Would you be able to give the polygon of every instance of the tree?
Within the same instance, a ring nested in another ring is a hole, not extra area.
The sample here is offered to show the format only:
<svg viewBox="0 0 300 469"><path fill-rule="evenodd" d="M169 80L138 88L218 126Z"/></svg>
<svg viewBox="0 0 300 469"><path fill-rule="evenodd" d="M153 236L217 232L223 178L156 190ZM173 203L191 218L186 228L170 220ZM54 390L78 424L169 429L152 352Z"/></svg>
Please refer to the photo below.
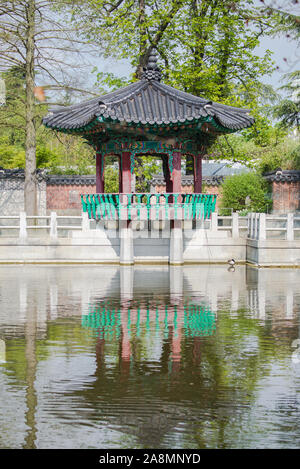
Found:
<svg viewBox="0 0 300 469"><path fill-rule="evenodd" d="M250 108L257 121L261 120L261 127L266 127L267 123L260 115L257 89L263 89L259 79L264 75L272 72L271 52L267 51L263 57L256 56L255 49L259 44L260 38L273 28L273 16L268 12L254 6L251 0L191 0L185 1L173 0L112 0L109 4L103 0L84 0L75 6L73 19L77 25L80 20L85 35L99 41L104 56L129 59L134 71L132 80L139 78L152 48L157 49L162 67L164 82L187 92L226 104ZM119 84L117 78L102 72L98 76L98 83L112 87ZM192 159L188 157L186 170L189 174L193 169ZM255 136L262 136L258 122L255 127Z"/></svg>
<svg viewBox="0 0 300 469"><path fill-rule="evenodd" d="M197 95L203 94L210 99L225 101L229 94L233 98L231 81L235 80L243 86L248 80L255 81L263 74L271 70L270 54L269 50L262 59L255 55L254 50L261 36L271 29L272 25L269 15L254 7L252 1L228 0L156 0L114 0L108 4L105 0L84 0L75 6L73 19L77 24L79 20L87 36L99 41L104 56L129 59L135 71L134 78L140 77L143 67L146 63L152 48L156 48L164 65L165 81Z"/></svg>
<svg viewBox="0 0 300 469"><path fill-rule="evenodd" d="M266 197L268 187L267 183L262 176L253 172L251 172L227 177L222 185L222 192L221 207L226 208L231 208L235 211L238 211L246 209L250 211L259 212L266 212L270 206L270 202Z"/></svg>
<svg viewBox="0 0 300 469"><path fill-rule="evenodd" d="M283 99L280 103L273 107L273 113L275 117L279 118L282 126L290 129L295 128L300 129L300 70L298 70L287 74L283 77L288 81L285 85L280 88L287 92L287 97Z"/></svg>
<svg viewBox="0 0 300 469"><path fill-rule="evenodd" d="M36 214L36 131L40 121L40 99L43 107L43 89L37 87L37 80L48 80L47 89L56 88L62 85L71 88L72 81L67 80L67 69L74 71L79 68L78 64L83 63L83 59L79 60L81 49L84 43L80 38L79 32L75 26L66 26L64 21L59 16L58 8L64 6L65 14L69 11L72 2L61 0L54 1L46 0L4 0L0 6L0 70L7 72L19 69L23 74L24 86L20 91L19 103L21 103L19 117L24 121L16 124L25 130L25 152L26 156L24 197L25 201L25 210L30 215ZM69 63L65 56L66 52L74 55ZM46 112L45 105L42 112ZM11 121L11 125L17 123Z"/></svg>

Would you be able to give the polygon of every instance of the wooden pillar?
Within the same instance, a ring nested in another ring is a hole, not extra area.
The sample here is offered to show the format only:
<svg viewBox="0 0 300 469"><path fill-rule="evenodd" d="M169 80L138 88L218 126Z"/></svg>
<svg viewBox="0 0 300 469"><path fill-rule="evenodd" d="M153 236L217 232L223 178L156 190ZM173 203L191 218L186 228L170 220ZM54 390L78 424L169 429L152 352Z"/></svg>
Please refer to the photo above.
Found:
<svg viewBox="0 0 300 469"><path fill-rule="evenodd" d="M122 193L123 192L122 183L122 157L120 154L119 159L119 193Z"/></svg>
<svg viewBox="0 0 300 469"><path fill-rule="evenodd" d="M130 155L131 157L131 152L122 152L122 156L121 160L122 164L121 170L122 176L122 193L131 193L131 162Z"/></svg>
<svg viewBox="0 0 300 469"><path fill-rule="evenodd" d="M104 193L104 155L97 151L96 154L96 193Z"/></svg>
<svg viewBox="0 0 300 469"><path fill-rule="evenodd" d="M194 193L202 193L202 157L200 156L196 156L198 157L194 157L195 164L194 167Z"/></svg>
<svg viewBox="0 0 300 469"><path fill-rule="evenodd" d="M173 171L172 175L173 185L173 192L176 193L181 193L182 189L181 186L181 153L179 152L174 152L173 155Z"/></svg>

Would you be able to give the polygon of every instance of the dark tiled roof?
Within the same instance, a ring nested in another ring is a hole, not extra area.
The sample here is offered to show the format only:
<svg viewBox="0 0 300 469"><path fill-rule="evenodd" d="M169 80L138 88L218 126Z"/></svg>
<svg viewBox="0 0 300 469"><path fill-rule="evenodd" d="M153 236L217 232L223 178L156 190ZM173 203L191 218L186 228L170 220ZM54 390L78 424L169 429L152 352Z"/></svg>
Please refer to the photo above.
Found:
<svg viewBox="0 0 300 469"><path fill-rule="evenodd" d="M25 179L25 173L24 169L18 169L20 168L12 169L7 169L0 167L0 179ZM40 181L47 178L45 169L43 169L38 169L36 170L37 180Z"/></svg>
<svg viewBox="0 0 300 469"><path fill-rule="evenodd" d="M180 124L186 122L204 121L209 118L220 127L219 131L236 131L251 126L255 120L249 115L247 110L211 102L204 98L198 97L173 88L160 82L160 72L152 55L140 81L131 84L118 90L82 103L63 108L54 109L43 119L43 123L50 128L61 130L78 130L96 121L102 121L109 120L144 125Z"/></svg>
<svg viewBox="0 0 300 469"><path fill-rule="evenodd" d="M265 173L264 175L265 179L269 180L271 182L295 182L300 181L300 170L284 170L278 169L278 170Z"/></svg>
<svg viewBox="0 0 300 469"><path fill-rule="evenodd" d="M94 175L49 175L47 178L47 185L95 185L96 183L96 176Z"/></svg>

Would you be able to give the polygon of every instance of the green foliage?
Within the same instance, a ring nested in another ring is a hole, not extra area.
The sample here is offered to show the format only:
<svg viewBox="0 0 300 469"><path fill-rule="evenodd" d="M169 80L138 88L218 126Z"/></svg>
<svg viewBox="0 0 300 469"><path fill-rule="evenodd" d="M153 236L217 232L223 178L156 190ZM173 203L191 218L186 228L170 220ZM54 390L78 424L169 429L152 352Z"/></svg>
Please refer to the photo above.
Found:
<svg viewBox="0 0 300 469"><path fill-rule="evenodd" d="M265 148L257 162L255 166L259 173L263 174L269 171L272 171L277 169L288 170L300 170L300 148L299 141L287 138L276 146Z"/></svg>
<svg viewBox="0 0 300 469"><path fill-rule="evenodd" d="M288 129L296 127L299 131L300 127L300 70L295 71L284 75L283 79L286 80L286 84L280 88L286 93L286 98L282 99L278 104L273 107L273 116L279 119L282 127Z"/></svg>
<svg viewBox="0 0 300 469"><path fill-rule="evenodd" d="M125 86L128 84L128 78L122 77L123 78L116 77L113 73L107 72L98 72L96 67L93 71L96 72L97 70L97 79L95 85L99 91L99 93L106 93L108 90L113 91Z"/></svg>
<svg viewBox="0 0 300 469"><path fill-rule="evenodd" d="M161 167L156 157L152 157L148 155L144 157L135 157L135 164L134 173L136 177L136 186L135 188L136 192L150 192L150 182L154 174L160 172Z"/></svg>
<svg viewBox="0 0 300 469"><path fill-rule="evenodd" d="M104 177L104 182L105 192L108 193L118 193L119 191L119 170L113 166L109 166L107 165L105 166Z"/></svg>
<svg viewBox="0 0 300 469"><path fill-rule="evenodd" d="M255 6L252 0L226 0L213 2L209 0L159 0L154 3L150 0L133 0L113 1L109 4L103 0L87 0L75 3L73 11L73 21L80 24L82 32L89 38L99 42L104 57L114 57L118 59L129 59L135 73L133 79L140 76L152 46L158 50L166 83L191 93L228 104L242 106L253 101L253 96L247 96L250 90L258 90L260 76L272 73L271 52L267 50L261 58L255 52L262 36L274 27L273 17ZM118 78L107 72L101 72L98 76L98 84L105 85L112 89L126 82L124 78Z"/></svg>
<svg viewBox="0 0 300 469"><path fill-rule="evenodd" d="M231 208L235 211L247 210L257 212L267 212L270 208L270 202L267 197L268 189L268 185L261 175L251 172L227 177L222 185L222 191L221 208Z"/></svg>

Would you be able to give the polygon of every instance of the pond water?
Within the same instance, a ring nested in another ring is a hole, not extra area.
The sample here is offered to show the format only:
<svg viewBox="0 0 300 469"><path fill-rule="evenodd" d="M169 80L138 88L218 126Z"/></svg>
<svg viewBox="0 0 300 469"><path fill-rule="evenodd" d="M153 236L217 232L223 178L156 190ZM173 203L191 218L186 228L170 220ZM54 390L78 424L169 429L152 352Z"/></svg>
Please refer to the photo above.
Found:
<svg viewBox="0 0 300 469"><path fill-rule="evenodd" d="M256 269L245 266L229 269L225 266L186 266L182 267L150 266L121 267L116 266L0 266L0 448L271 448L300 448L300 269Z"/></svg>

